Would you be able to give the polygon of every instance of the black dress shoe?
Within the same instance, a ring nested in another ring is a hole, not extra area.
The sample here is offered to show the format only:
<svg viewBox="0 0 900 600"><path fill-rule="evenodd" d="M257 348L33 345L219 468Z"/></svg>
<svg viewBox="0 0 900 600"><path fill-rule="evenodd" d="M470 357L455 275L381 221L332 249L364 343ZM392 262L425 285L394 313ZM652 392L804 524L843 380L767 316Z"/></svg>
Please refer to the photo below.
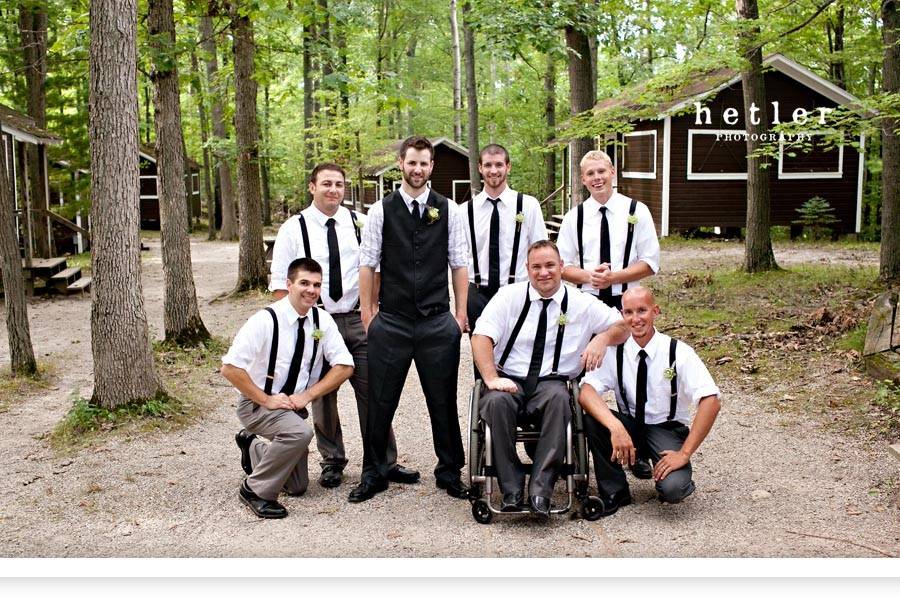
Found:
<svg viewBox="0 0 900 600"><path fill-rule="evenodd" d="M242 484L239 490L239 498L254 514L260 518L269 519L276 519L286 517L288 513L284 506L277 502L264 499L256 495L247 485L245 480Z"/></svg>
<svg viewBox="0 0 900 600"><path fill-rule="evenodd" d="M404 467L399 464L395 464L388 472L386 475L387 481L404 484L412 484L417 483L420 479L420 474L418 471Z"/></svg>
<svg viewBox="0 0 900 600"><path fill-rule="evenodd" d="M638 479L647 480L651 479L653 475L653 470L648 460L644 459L638 459L630 468L633 475Z"/></svg>
<svg viewBox="0 0 900 600"><path fill-rule="evenodd" d="M603 517L609 516L617 512L619 508L632 504L632 498L629 491L627 489L617 493L611 497L603 499L604 509L601 515Z"/></svg>
<svg viewBox="0 0 900 600"><path fill-rule="evenodd" d="M325 488L331 488L338 487L342 481L342 474L343 470L341 467L334 465L326 465L323 469L319 478L318 479L318 483Z"/></svg>
<svg viewBox="0 0 900 600"><path fill-rule="evenodd" d="M500 508L501 512L520 512L524 506L524 492L520 491L503 495Z"/></svg>
<svg viewBox="0 0 900 600"><path fill-rule="evenodd" d="M376 494L384 491L388 489L388 483L386 479L379 479L375 480L363 480L349 493L348 501L352 503L359 503L373 498Z"/></svg>
<svg viewBox="0 0 900 600"><path fill-rule="evenodd" d="M529 505L530 511L539 521L544 522L549 521L550 515L550 499L542 496L529 496Z"/></svg>
<svg viewBox="0 0 900 600"><path fill-rule="evenodd" d="M235 440L241 452L241 467L248 476L252 473L252 467L250 455L250 447L253 439L258 437L254 434L249 433L246 429L243 429L235 435Z"/></svg>
<svg viewBox="0 0 900 600"><path fill-rule="evenodd" d="M437 487L446 490L447 494L455 498L462 499L469 499L469 490L462 482L458 476L455 480L449 481L437 480Z"/></svg>

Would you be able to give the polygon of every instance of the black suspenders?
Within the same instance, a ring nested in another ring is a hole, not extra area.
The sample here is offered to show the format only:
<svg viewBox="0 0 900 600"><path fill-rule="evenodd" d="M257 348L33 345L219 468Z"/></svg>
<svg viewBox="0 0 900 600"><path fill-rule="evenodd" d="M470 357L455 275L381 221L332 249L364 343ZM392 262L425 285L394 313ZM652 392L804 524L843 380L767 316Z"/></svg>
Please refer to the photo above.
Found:
<svg viewBox="0 0 900 600"><path fill-rule="evenodd" d="M670 338L669 349L669 367L673 372L673 376L671 379L670 402L670 408L667 420L671 421L674 420L677 407L677 382L676 357L676 350L677 342L674 338ZM617 381L624 411L627 415L631 415L629 409L623 379L623 370L624 344L619 344L616 349L617 371Z"/></svg>
<svg viewBox="0 0 900 600"><path fill-rule="evenodd" d="M265 310L271 315L273 322L273 335L270 350L264 391L267 395L271 395L276 363L279 338L278 325L278 320L275 311L270 307L265 307ZM312 371L315 363L319 341L318 337L314 335L313 342L312 353L308 370L307 389L312 376ZM320 324L318 311L317 307L311 307L314 327L314 330L318 330ZM324 370L324 361L323 363L323 372Z"/></svg>
<svg viewBox="0 0 900 600"><path fill-rule="evenodd" d="M308 231L305 219L302 213L298 214L301 230L301 234L305 255L306 258L311 258L311 248ZM358 244L361 244L361 234L357 215L354 210L348 208L354 226L355 234Z"/></svg>
<svg viewBox="0 0 900 600"><path fill-rule="evenodd" d="M498 369L503 372L505 363L515 344L517 338L530 310L531 302L529 298L529 286L526 286L525 302L498 364ZM565 324L561 322L558 325L551 376L557 376L561 354L562 344L565 331ZM568 306L568 289L565 289L563 299L561 303L561 314L565 314Z"/></svg>
<svg viewBox="0 0 900 600"><path fill-rule="evenodd" d="M579 261L580 268L584 269L583 229L584 227L584 215L583 202L577 205L576 213L577 243L578 247ZM629 264L631 249L633 242L635 224L629 220L628 224L626 240L623 258L622 269L627 268ZM629 210L629 217L633 216L636 210L637 200L631 199ZM623 282L622 287L623 294L627 290L628 284Z"/></svg>
<svg viewBox="0 0 900 600"><path fill-rule="evenodd" d="M481 282L475 229L474 214L474 198L469 201L467 210L468 214L469 230L472 247L474 281L476 286L480 286ZM516 222L508 279L509 284L515 283L517 260L519 252L522 224L517 219ZM516 215L523 214L523 193L518 191L516 206Z"/></svg>

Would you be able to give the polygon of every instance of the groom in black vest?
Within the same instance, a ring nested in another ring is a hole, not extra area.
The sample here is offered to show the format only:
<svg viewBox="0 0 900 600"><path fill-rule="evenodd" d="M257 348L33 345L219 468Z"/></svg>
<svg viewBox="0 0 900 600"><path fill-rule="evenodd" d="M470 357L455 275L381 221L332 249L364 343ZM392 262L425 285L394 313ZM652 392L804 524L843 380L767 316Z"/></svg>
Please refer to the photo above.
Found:
<svg viewBox="0 0 900 600"><path fill-rule="evenodd" d="M456 205L426 186L433 168L434 147L426 137L410 137L401 144L398 161L403 180L400 188L372 206L368 213L360 251L360 308L362 321L367 330L369 350L369 409L361 483L350 493L349 502L362 502L387 489L389 481L394 480L385 456L390 428L411 363L415 361L428 409L438 463L434 471L437 486L456 498L467 498L468 491L459 478L464 456L457 411L456 397L461 334L467 330L468 249L463 216ZM450 312L447 279L448 264L452 274L455 310ZM375 268L380 265L379 301L375 298Z"/></svg>

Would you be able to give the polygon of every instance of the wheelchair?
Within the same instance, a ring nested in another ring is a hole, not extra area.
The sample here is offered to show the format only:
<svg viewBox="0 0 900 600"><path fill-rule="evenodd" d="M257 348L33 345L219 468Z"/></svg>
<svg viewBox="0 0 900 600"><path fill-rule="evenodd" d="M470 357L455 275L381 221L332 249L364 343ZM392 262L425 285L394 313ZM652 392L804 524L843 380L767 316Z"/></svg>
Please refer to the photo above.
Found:
<svg viewBox="0 0 900 600"><path fill-rule="evenodd" d="M471 392L468 421L468 458L471 508L474 519L480 524L490 524L495 514L513 515L531 513L527 507L511 512L501 512L500 507L491 501L495 487L499 490L492 454L492 438L490 428L479 415L479 401L486 388L481 380L477 380ZM578 400L579 387L577 382L571 380L568 384L572 418L566 430L567 441L565 459L559 473L566 485L567 501L563 507L551 507L550 514L564 514L578 506L580 516L590 521L598 520L605 509L601 498L588 494L589 472L589 457L586 438L583 427L583 412ZM527 452L536 445L540 437L540 430L532 424L522 423L517 425L516 443L524 443ZM525 469L532 465L523 463Z"/></svg>

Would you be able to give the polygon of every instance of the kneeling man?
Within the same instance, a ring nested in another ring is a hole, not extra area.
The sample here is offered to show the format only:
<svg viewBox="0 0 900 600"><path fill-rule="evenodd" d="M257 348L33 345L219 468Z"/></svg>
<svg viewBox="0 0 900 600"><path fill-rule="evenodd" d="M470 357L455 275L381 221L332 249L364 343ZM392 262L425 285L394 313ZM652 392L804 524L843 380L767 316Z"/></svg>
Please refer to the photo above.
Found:
<svg viewBox="0 0 900 600"><path fill-rule="evenodd" d="M529 509L541 520L549 519L550 499L557 474L565 455L565 430L571 418L567 382L577 376L586 365L590 370L599 365L608 346L622 343L627 337L627 330L618 312L577 289L561 285L563 264L554 242L543 240L530 245L527 255L528 281L503 286L491 300L478 320L472 339L473 357L488 390L480 400L480 413L493 433L493 456L503 497L501 510L516 512L524 505L525 476L515 448L516 420L525 419L539 425L541 435L534 453L529 486Z"/></svg>
<svg viewBox="0 0 900 600"><path fill-rule="evenodd" d="M579 399L586 412L585 427L594 461L599 490L605 505L604 515L613 514L619 507L632 503L623 465L633 465L638 458L650 459L654 463L653 474L660 500L671 503L678 503L694 491L690 458L708 434L720 409L720 392L702 361L691 347L655 330L654 323L660 312L651 291L643 287L628 288L622 298L622 314L632 336L622 345L609 348L600 368L585 375ZM618 411L611 411L600 395L611 390L615 393ZM697 411L690 429L690 410L696 403Z"/></svg>
<svg viewBox="0 0 900 600"><path fill-rule="evenodd" d="M308 487L308 447L313 436L313 428L306 423L307 405L336 389L353 374L353 360L334 321L328 313L316 307L322 284L322 267L311 258L299 258L290 263L287 272L287 296L253 315L237 333L228 352L222 359L221 373L240 392L237 415L245 429L237 434L236 441L241 450L242 467L248 475L239 489L239 499L260 518L284 518L288 511L276 500L282 489L290 495L301 496ZM330 367L323 377L322 372L326 362ZM256 436L268 437L268 444Z"/></svg>

